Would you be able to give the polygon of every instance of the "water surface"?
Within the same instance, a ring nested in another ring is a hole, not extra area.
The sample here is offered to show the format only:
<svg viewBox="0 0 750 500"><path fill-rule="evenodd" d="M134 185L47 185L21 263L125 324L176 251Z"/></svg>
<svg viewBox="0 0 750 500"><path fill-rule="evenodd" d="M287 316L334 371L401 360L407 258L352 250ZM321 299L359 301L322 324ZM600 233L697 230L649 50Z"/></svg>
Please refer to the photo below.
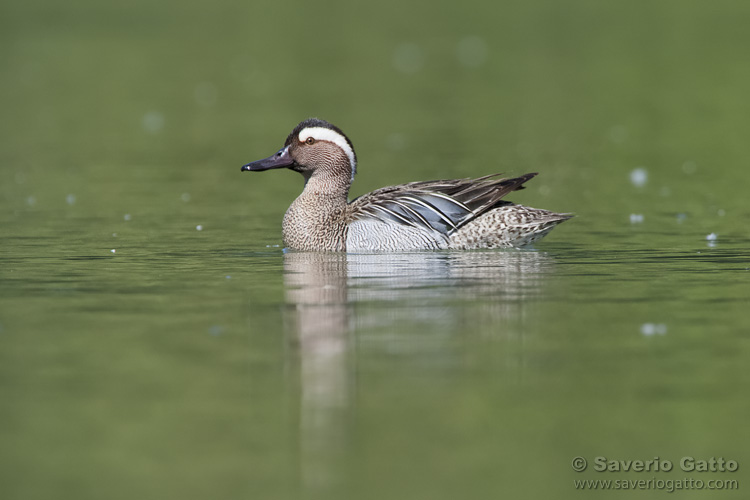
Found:
<svg viewBox="0 0 750 500"><path fill-rule="evenodd" d="M5 2L1 18L0 271L0 497L9 499L320 498L333 499L580 498L574 479L739 480L739 490L679 492L680 498L742 498L747 468L750 265L747 195L748 122L747 7L740 3L631 2L621 5L592 2L436 3L428 12L415 4L325 4L136 3L111 8L83 0L60 6L47 2ZM294 172L239 173L239 165L275 152L298 120L318 115L342 126L356 146L361 168L351 196L403 181L540 171L514 202L577 214L530 250L385 254L284 253L280 239L281 216L303 184ZM617 460L669 459L676 465L672 472L602 473L591 470L596 456ZM732 459L741 465L736 473L687 473L678 469L683 456ZM607 492L607 496L663 498L663 489ZM587 472L574 473L570 462L579 455L590 461Z"/></svg>

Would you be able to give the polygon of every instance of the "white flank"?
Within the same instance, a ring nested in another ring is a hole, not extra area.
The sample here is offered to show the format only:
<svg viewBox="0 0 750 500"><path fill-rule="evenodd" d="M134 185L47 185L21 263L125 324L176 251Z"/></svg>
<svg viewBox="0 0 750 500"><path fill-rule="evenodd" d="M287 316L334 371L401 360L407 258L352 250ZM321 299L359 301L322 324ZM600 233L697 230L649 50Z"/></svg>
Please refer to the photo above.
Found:
<svg viewBox="0 0 750 500"><path fill-rule="evenodd" d="M352 180L356 172L356 164L354 152L345 137L331 129L323 127L307 127L300 132L298 137L301 142L305 142L310 136L317 141L327 141L335 144L342 149L349 159L352 170Z"/></svg>

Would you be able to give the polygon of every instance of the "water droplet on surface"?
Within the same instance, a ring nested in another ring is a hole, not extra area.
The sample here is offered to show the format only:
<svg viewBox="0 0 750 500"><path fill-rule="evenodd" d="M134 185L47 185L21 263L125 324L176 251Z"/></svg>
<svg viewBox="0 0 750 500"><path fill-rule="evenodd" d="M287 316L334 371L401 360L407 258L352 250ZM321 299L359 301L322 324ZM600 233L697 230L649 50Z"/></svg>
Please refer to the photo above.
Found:
<svg viewBox="0 0 750 500"><path fill-rule="evenodd" d="M163 129L165 124L165 120L164 116L161 112L155 111L151 111L143 115L142 121L142 126L143 130L150 134L154 135L159 133Z"/></svg>
<svg viewBox="0 0 750 500"><path fill-rule="evenodd" d="M116 253L116 249L111 249L111 253L114 253L112 254Z"/></svg>
<svg viewBox="0 0 750 500"><path fill-rule="evenodd" d="M72 194L68 194L66 198L66 202L70 205L71 205L75 204L76 200L76 196Z"/></svg>
<svg viewBox="0 0 750 500"><path fill-rule="evenodd" d="M468 36L459 41L456 48L456 53L459 60L464 66L471 67L476 67L480 66L486 61L488 53L488 48L485 42L477 36Z"/></svg>
<svg viewBox="0 0 750 500"><path fill-rule="evenodd" d="M196 228L197 231L201 231L203 230L203 226L201 225L197 225Z"/></svg>
<svg viewBox="0 0 750 500"><path fill-rule="evenodd" d="M125 214L123 218L124 218L125 221L130 221L131 219L131 214Z"/></svg>
<svg viewBox="0 0 750 500"><path fill-rule="evenodd" d="M192 196L188 193L183 193L181 196L182 201L186 202L190 201L191 197Z"/></svg>
<svg viewBox="0 0 750 500"><path fill-rule="evenodd" d="M713 241L717 240L718 236L716 233L711 233L706 236L706 240L709 241Z"/></svg>
<svg viewBox="0 0 750 500"><path fill-rule="evenodd" d="M647 336L652 336L656 334L661 335L665 335L667 332L667 328L666 324L644 323L640 329L642 335Z"/></svg>
<svg viewBox="0 0 750 500"><path fill-rule="evenodd" d="M225 330L223 326L218 325L214 325L209 328L208 333L212 336L218 336L222 334Z"/></svg>
<svg viewBox="0 0 750 500"><path fill-rule="evenodd" d="M644 218L643 214L630 214L630 222L631 224L635 224L642 223L644 219Z"/></svg>
<svg viewBox="0 0 750 500"><path fill-rule="evenodd" d="M421 70L424 64L424 57L422 49L416 43L403 43L395 49L393 57L393 66L400 72L408 74L413 74Z"/></svg>
<svg viewBox="0 0 750 500"><path fill-rule="evenodd" d="M683 163L682 167L682 171L686 174L694 174L697 169L697 165L692 161L687 161Z"/></svg>
<svg viewBox="0 0 750 500"><path fill-rule="evenodd" d="M633 185L637 187L642 187L647 183L648 179L648 173L646 169L642 167L640 167L631 171L630 176L630 180Z"/></svg>

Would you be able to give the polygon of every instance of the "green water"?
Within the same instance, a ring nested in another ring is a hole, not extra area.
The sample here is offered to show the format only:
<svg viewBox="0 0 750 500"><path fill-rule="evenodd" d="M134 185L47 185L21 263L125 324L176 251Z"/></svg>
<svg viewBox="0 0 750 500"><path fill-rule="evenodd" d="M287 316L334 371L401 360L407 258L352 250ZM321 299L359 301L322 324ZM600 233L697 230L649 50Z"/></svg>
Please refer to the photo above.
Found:
<svg viewBox="0 0 750 500"><path fill-rule="evenodd" d="M738 489L678 491L675 498L745 498L750 438L747 364L750 354L749 99L750 4L740 2L539 0L519 2L369 2L278 3L33 1L10 0L0 6L0 451L1 499L251 499L664 498L665 489L597 492L576 491L574 479L737 481ZM317 115L341 126L352 139L361 162L353 196L390 184L439 178L541 172L513 201L578 214L529 251L450 252L374 255L282 253L280 218L303 184L294 172L240 173L241 164L275 153L295 123ZM595 456L615 460L670 460L671 472L596 472ZM737 472L684 472L678 462L687 456L737 461ZM577 455L589 460L587 472L574 472L570 463Z"/></svg>

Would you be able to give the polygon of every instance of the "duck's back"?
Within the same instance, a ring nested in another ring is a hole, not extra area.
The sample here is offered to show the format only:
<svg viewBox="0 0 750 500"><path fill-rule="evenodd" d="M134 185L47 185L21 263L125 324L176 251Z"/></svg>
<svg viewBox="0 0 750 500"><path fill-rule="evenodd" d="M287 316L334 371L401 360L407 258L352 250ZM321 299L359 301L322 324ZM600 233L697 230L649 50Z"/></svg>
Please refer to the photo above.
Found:
<svg viewBox="0 0 750 500"><path fill-rule="evenodd" d="M555 225L570 216L516 205L502 199L508 193L523 188L522 184L536 175L532 173L510 179L498 179L496 175L473 179L467 179L418 182L383 188L356 199L349 205L346 244L347 251L381 251L455 248L459 249L509 247L529 244L543 236Z"/></svg>

